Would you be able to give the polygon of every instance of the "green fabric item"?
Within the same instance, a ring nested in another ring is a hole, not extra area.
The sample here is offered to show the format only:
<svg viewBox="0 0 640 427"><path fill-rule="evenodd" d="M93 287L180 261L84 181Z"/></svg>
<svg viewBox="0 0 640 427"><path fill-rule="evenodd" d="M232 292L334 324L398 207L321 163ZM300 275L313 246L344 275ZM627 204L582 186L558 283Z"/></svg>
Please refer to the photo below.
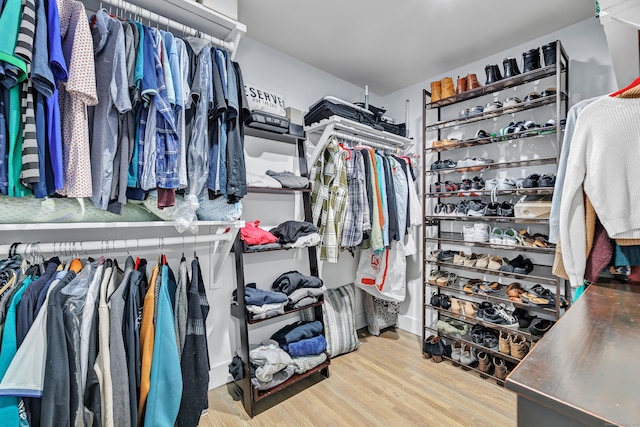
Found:
<svg viewBox="0 0 640 427"><path fill-rule="evenodd" d="M8 155L8 195L11 197L23 197L31 193L29 189L22 184L20 179L22 163L22 150L23 134L21 130L20 87L19 85L15 85L9 91L9 104L11 108L7 123L8 129L9 157Z"/></svg>
<svg viewBox="0 0 640 427"><path fill-rule="evenodd" d="M0 38L0 60L17 67L17 76L18 82L24 81L27 76L27 66L24 60L18 57L14 56L14 51L16 46L21 17L22 4L21 0L6 0L0 16L0 34L3 34ZM20 111L20 105L17 104L18 111Z"/></svg>

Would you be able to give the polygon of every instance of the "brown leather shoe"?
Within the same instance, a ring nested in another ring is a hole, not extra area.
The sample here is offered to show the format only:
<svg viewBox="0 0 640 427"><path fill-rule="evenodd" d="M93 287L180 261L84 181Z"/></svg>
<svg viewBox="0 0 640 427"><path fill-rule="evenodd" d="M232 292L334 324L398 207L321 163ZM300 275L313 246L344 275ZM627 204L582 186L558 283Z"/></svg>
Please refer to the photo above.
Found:
<svg viewBox="0 0 640 427"><path fill-rule="evenodd" d="M467 81L467 90L470 90L475 89L481 87L481 84L478 82L477 77L475 73L470 73L469 75L468 73L466 77Z"/></svg>
<svg viewBox="0 0 640 427"><path fill-rule="evenodd" d="M450 97L455 95L455 92L452 78L450 77L445 77L445 78L441 80L441 97L442 99Z"/></svg>
<svg viewBox="0 0 640 427"><path fill-rule="evenodd" d="M528 353L529 347L528 343L523 335L517 334L511 336L510 345L510 355L516 358L521 359Z"/></svg>
<svg viewBox="0 0 640 427"><path fill-rule="evenodd" d="M494 357L493 360L495 367L495 376L499 379L504 381L507 376L509 372L503 360L497 357Z"/></svg>
<svg viewBox="0 0 640 427"><path fill-rule="evenodd" d="M493 367L494 366L490 356L487 353L483 352L479 352L477 356L478 360L478 369L483 372L489 374L491 374Z"/></svg>
<svg viewBox="0 0 640 427"><path fill-rule="evenodd" d="M511 343L510 334L506 331L502 331L500 332L499 343L499 352L502 353L506 354L510 354L511 352L510 341Z"/></svg>
<svg viewBox="0 0 640 427"><path fill-rule="evenodd" d="M441 99L441 81L430 82L431 90L431 103L433 103Z"/></svg>
<svg viewBox="0 0 640 427"><path fill-rule="evenodd" d="M467 91L467 81L466 77L458 77L457 82L456 90L456 94L459 94L465 91Z"/></svg>

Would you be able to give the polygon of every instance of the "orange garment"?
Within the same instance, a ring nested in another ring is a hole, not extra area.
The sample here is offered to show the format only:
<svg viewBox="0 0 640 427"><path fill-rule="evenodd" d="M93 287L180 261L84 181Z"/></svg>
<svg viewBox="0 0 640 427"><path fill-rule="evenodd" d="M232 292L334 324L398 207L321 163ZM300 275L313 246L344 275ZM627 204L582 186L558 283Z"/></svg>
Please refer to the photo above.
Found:
<svg viewBox="0 0 640 427"><path fill-rule="evenodd" d="M153 269L149 285L144 298L141 328L140 334L141 356L141 371L140 398L138 408L138 425L142 425L142 421L144 416L144 410L148 393L150 388L150 378L152 359L154 344L154 334L155 330L153 321L154 319L155 293L155 285L159 272L159 268L157 264Z"/></svg>
<svg viewBox="0 0 640 427"><path fill-rule="evenodd" d="M81 271L83 267L82 262L78 259L74 259L71 264L69 268L69 270L74 272L77 274Z"/></svg>

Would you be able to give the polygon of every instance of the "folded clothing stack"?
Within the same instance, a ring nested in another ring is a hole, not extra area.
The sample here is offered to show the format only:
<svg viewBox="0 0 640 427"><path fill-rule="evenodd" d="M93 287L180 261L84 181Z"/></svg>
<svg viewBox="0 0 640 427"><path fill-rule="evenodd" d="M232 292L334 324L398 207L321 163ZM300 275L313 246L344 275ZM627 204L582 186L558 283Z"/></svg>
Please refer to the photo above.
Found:
<svg viewBox="0 0 640 427"><path fill-rule="evenodd" d="M272 340L267 340L250 350L249 354L250 362L255 368L255 372L252 372L251 383L259 390L267 390L276 386L288 380L293 374L293 361L288 353L281 348L278 343Z"/></svg>
<svg viewBox="0 0 640 427"><path fill-rule="evenodd" d="M308 178L296 175L290 171L276 172L271 170L267 170L266 174L279 182L282 186L282 188L301 189L308 188L309 184Z"/></svg>
<svg viewBox="0 0 640 427"><path fill-rule="evenodd" d="M284 310L289 300L287 295L281 292L273 291L266 291L257 288L255 283L250 283L245 285L245 298L246 310L250 313L254 319L264 319L284 314ZM233 301L237 301L237 290L234 290L232 294Z"/></svg>
<svg viewBox="0 0 640 427"><path fill-rule="evenodd" d="M322 279L317 277L304 275L297 271L290 271L279 276L272 284L271 289L277 292L281 292L288 296L288 306L291 308L298 308L307 306L316 303L325 290Z"/></svg>
<svg viewBox="0 0 640 427"><path fill-rule="evenodd" d="M282 328L271 336L271 339L279 343L280 345L291 357L296 358L314 356L314 358L305 360L303 366L308 366L311 360L321 360L318 356L326 350L327 343L325 338L322 334L323 328L322 322L318 321L299 321Z"/></svg>
<svg viewBox="0 0 640 427"><path fill-rule="evenodd" d="M295 248L315 246L320 242L320 237L318 228L311 223L303 221L296 221L292 220L286 221L268 231L259 227L260 221L257 220L252 222L247 222L241 230L241 238L249 247L251 251L286 248Z"/></svg>

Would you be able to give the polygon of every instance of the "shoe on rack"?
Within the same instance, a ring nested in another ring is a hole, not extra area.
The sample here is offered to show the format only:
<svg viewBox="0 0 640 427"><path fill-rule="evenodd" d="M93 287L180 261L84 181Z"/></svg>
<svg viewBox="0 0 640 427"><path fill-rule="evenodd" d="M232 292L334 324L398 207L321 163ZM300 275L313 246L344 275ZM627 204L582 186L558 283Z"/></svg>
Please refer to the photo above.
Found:
<svg viewBox="0 0 640 427"><path fill-rule="evenodd" d="M492 135L485 131L481 129L482 130L478 130L474 137L474 139L489 140L492 138ZM486 105L484 111L487 112L487 107Z"/></svg>
<svg viewBox="0 0 640 427"><path fill-rule="evenodd" d="M441 294L439 300L440 307L446 310L450 309L451 307L451 299L448 295L444 294Z"/></svg>
<svg viewBox="0 0 640 427"><path fill-rule="evenodd" d="M441 81L435 81L430 83L431 89L431 103L437 102L438 101L442 98L441 93Z"/></svg>
<svg viewBox="0 0 640 427"><path fill-rule="evenodd" d="M538 180L539 187L543 187L547 188L550 187L554 187L556 179L555 175L551 174L545 174L540 177L539 182Z"/></svg>
<svg viewBox="0 0 640 427"><path fill-rule="evenodd" d="M500 205L497 203L493 202L488 204L487 205L485 209L484 216L498 216L498 210Z"/></svg>
<svg viewBox="0 0 640 427"><path fill-rule="evenodd" d="M490 84L498 81L501 80L501 76L500 79L495 71L500 71L499 70L496 65L487 65L485 68L486 80L485 85L489 85Z"/></svg>
<svg viewBox="0 0 640 427"><path fill-rule="evenodd" d="M475 89L481 87L481 84L478 82L477 77L475 73L470 73L469 75L468 73L466 77L467 81L467 90L470 90Z"/></svg>
<svg viewBox="0 0 640 427"><path fill-rule="evenodd" d="M500 256L496 255L494 255L489 259L488 266L487 268L491 270L498 271L499 271L501 267L508 264L509 260Z"/></svg>
<svg viewBox="0 0 640 427"><path fill-rule="evenodd" d="M494 331L490 329L487 329L484 335L483 346L492 350L497 350L499 347L499 341L498 334Z"/></svg>
<svg viewBox="0 0 640 427"><path fill-rule="evenodd" d="M440 182L437 182L430 184L430 192L433 193L441 192L442 187L442 183Z"/></svg>
<svg viewBox="0 0 640 427"><path fill-rule="evenodd" d="M485 181L485 190L491 190L496 189L499 182L499 178L494 178Z"/></svg>
<svg viewBox="0 0 640 427"><path fill-rule="evenodd" d="M509 332L505 331L500 331L499 340L499 352L505 354L510 354L511 352L511 348L510 346L511 340Z"/></svg>
<svg viewBox="0 0 640 427"><path fill-rule="evenodd" d="M474 267L478 258L478 255L474 253L469 254L471 255L467 255L463 263L464 266L467 267Z"/></svg>
<svg viewBox="0 0 640 427"><path fill-rule="evenodd" d="M451 77L446 77L441 80L441 95L442 99L444 99L455 95L455 93L453 81Z"/></svg>
<svg viewBox="0 0 640 427"><path fill-rule="evenodd" d="M493 360L495 368L495 376L500 380L504 381L508 375L509 371L504 361L498 357L494 357Z"/></svg>
<svg viewBox="0 0 640 427"><path fill-rule="evenodd" d="M453 214L455 216L466 216L468 211L468 202L467 200L463 200L456 205Z"/></svg>
<svg viewBox="0 0 640 427"><path fill-rule="evenodd" d="M470 243L474 242L475 233L473 224L464 224L462 229L463 239L466 242ZM474 246L471 244L467 244L467 246Z"/></svg>
<svg viewBox="0 0 640 427"><path fill-rule="evenodd" d="M474 242L488 242L489 240L489 235L490 227L488 224L480 223L475 223L473 227L474 227Z"/></svg>
<svg viewBox="0 0 640 427"><path fill-rule="evenodd" d="M542 50L544 61L545 66L550 66L556 64L556 41L554 41L549 43L542 46Z"/></svg>
<svg viewBox="0 0 640 427"><path fill-rule="evenodd" d="M523 53L524 65L523 73L526 73L532 71L541 67L540 58L540 51L539 47L534 49L531 49Z"/></svg>
<svg viewBox="0 0 640 427"><path fill-rule="evenodd" d="M541 175L533 173L535 174L531 174L524 179L522 186L524 188L533 188L538 187L538 181Z"/></svg>
<svg viewBox="0 0 640 427"><path fill-rule="evenodd" d="M522 359L529 351L529 347L528 343L523 335L519 334L515 334L511 336L510 346L511 356L518 359Z"/></svg>
<svg viewBox="0 0 640 427"><path fill-rule="evenodd" d="M467 82L467 78L465 77L458 77L457 82L455 94L459 94L468 90Z"/></svg>
<svg viewBox="0 0 640 427"><path fill-rule="evenodd" d="M500 270L502 271L511 273L514 272L515 267L523 265L524 259L523 255L519 255L512 259L507 265L503 265Z"/></svg>
<svg viewBox="0 0 640 427"><path fill-rule="evenodd" d="M454 297L450 297L450 311L458 315L464 315L463 307L461 303L461 301Z"/></svg>
<svg viewBox="0 0 640 427"><path fill-rule="evenodd" d="M469 109L469 117L471 117L482 114L484 110L484 107L482 106L476 106Z"/></svg>
<svg viewBox="0 0 640 427"><path fill-rule="evenodd" d="M468 207L467 216L474 216L478 217L483 216L486 206L484 203L479 200L470 200L468 203Z"/></svg>
<svg viewBox="0 0 640 427"><path fill-rule="evenodd" d="M465 253L461 251L461 252L455 254L453 258L453 264L459 265L463 265L466 255Z"/></svg>
<svg viewBox="0 0 640 427"><path fill-rule="evenodd" d="M505 201L501 203L499 208L498 209L498 216L505 217L514 217L514 205L511 203Z"/></svg>
<svg viewBox="0 0 640 427"><path fill-rule="evenodd" d="M461 356L463 344L461 341L455 341L452 347L451 355L451 359L456 362L459 362Z"/></svg>
<svg viewBox="0 0 640 427"><path fill-rule="evenodd" d="M497 314L503 321L502 325L508 327L512 327L517 328L519 325L517 318L511 313L506 310L502 305L498 305L494 304L494 308Z"/></svg>
<svg viewBox="0 0 640 427"><path fill-rule="evenodd" d="M518 105L522 103L522 101L517 97L509 97L511 98L507 98L503 104L503 105L505 109L504 111L508 113L509 112L516 110ZM513 131L517 132L517 128Z"/></svg>
<svg viewBox="0 0 640 427"><path fill-rule="evenodd" d="M503 243L503 234L504 234L503 230L497 227L496 227L491 231L490 235L489 242L494 245L502 245ZM487 208L488 211L489 207L493 204L489 204ZM497 211L496 209L496 213L497 215Z"/></svg>
<svg viewBox="0 0 640 427"><path fill-rule="evenodd" d="M490 356L485 352L481 351L479 351L477 356L478 360L478 369L482 372L489 374L491 374L493 370L493 363Z"/></svg>
<svg viewBox="0 0 640 427"><path fill-rule="evenodd" d="M518 244L517 233L513 228L509 228L509 229L504 230L502 238L502 244L508 246L517 246ZM505 215L500 215L503 216Z"/></svg>
<svg viewBox="0 0 640 427"><path fill-rule="evenodd" d="M526 257L520 266L514 266L514 270L513 271L514 273L523 275L527 275L532 272L534 268L533 264L531 260L527 258Z"/></svg>
<svg viewBox="0 0 640 427"><path fill-rule="evenodd" d="M474 367L477 363L477 358L475 354L475 348L468 344L464 344L461 352L460 363L467 366Z"/></svg>
<svg viewBox="0 0 640 427"><path fill-rule="evenodd" d="M497 188L498 191L513 190L517 188L516 181L513 177L507 177L499 180L496 188Z"/></svg>
<svg viewBox="0 0 640 427"><path fill-rule="evenodd" d="M423 344L423 353L425 358L430 359L432 356L431 352L433 347L432 341L435 337L435 335L432 335L425 339L425 340Z"/></svg>
<svg viewBox="0 0 640 427"><path fill-rule="evenodd" d="M453 260L453 258L456 253L455 251L447 250L440 252L437 257L439 262L447 262Z"/></svg>
<svg viewBox="0 0 640 427"><path fill-rule="evenodd" d="M529 328L530 333L537 336L542 336L548 332L556 322L544 319L536 318L531 321Z"/></svg>
<svg viewBox="0 0 640 427"><path fill-rule="evenodd" d="M527 329L530 325L532 321L536 318L535 316L531 316L527 311L521 308L516 308L513 313L517 318L519 323L519 327L522 329Z"/></svg>
<svg viewBox="0 0 640 427"><path fill-rule="evenodd" d="M440 307L440 294L436 293L438 292L433 292L431 297L430 300L430 305L433 307Z"/></svg>
<svg viewBox="0 0 640 427"><path fill-rule="evenodd" d="M485 269L486 269L490 258L488 254L482 254L478 259L476 262L476 268Z"/></svg>
<svg viewBox="0 0 640 427"><path fill-rule="evenodd" d="M465 300L461 300L462 309L466 317L475 318L476 314L477 314L478 306L477 304L470 301Z"/></svg>
<svg viewBox="0 0 640 427"><path fill-rule="evenodd" d="M434 285L436 285L437 281L438 278L442 275L447 273L443 271L437 270L433 269L435 270L431 270L430 275L428 279L429 284Z"/></svg>
<svg viewBox="0 0 640 427"><path fill-rule="evenodd" d="M432 340L431 355L432 362L439 363L442 361L442 356L450 354L450 351L448 351L446 346L439 336L435 336Z"/></svg>
<svg viewBox="0 0 640 427"><path fill-rule="evenodd" d="M484 336L487 328L483 326L479 325L473 325L470 333L471 341L474 343L482 345L484 341Z"/></svg>
<svg viewBox="0 0 640 427"><path fill-rule="evenodd" d="M508 57L503 60L504 76L504 78L509 78L521 74L521 73L518 67L517 59L514 57Z"/></svg>

